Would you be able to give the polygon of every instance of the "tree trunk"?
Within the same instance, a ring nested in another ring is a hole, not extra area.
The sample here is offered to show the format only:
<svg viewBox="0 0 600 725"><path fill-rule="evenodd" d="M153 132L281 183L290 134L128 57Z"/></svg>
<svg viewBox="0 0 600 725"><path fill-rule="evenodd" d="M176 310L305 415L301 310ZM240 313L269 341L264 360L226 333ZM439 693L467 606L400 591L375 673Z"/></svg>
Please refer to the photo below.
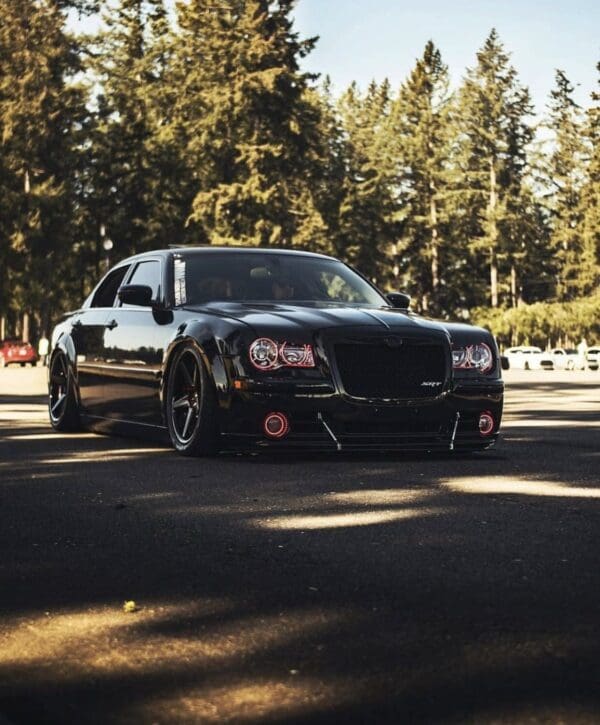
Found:
<svg viewBox="0 0 600 725"><path fill-rule="evenodd" d="M431 276L433 296L435 297L439 287L439 239L436 201L434 196L435 188L432 182L430 185L430 189L432 193L430 199L430 214L431 236Z"/></svg>
<svg viewBox="0 0 600 725"><path fill-rule="evenodd" d="M498 273L496 252L497 248L497 240L498 232L495 214L497 202L496 183L495 159L491 158L489 163L490 175L490 192L488 208L490 247L490 288L491 304L494 308L498 306Z"/></svg>
<svg viewBox="0 0 600 725"><path fill-rule="evenodd" d="M21 336L23 341L29 342L29 314L24 311L22 321L23 319L22 326L22 334Z"/></svg>
<svg viewBox="0 0 600 725"><path fill-rule="evenodd" d="M516 268L514 262L511 265L511 305L513 308L518 306L517 285L517 275Z"/></svg>

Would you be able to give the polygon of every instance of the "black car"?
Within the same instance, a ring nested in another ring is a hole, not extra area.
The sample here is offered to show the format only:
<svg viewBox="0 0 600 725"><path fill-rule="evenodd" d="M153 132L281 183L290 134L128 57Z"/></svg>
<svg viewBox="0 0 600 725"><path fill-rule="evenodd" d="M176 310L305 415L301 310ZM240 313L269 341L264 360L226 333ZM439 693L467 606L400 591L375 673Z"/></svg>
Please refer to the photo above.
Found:
<svg viewBox="0 0 600 725"><path fill-rule="evenodd" d="M399 293L384 295L356 271L334 258L306 252L240 248L173 248L141 254L121 262L106 274L79 310L69 314L53 331L49 364L49 408L51 424L57 430L77 430L84 426L98 431L168 435L175 448L185 455L209 455L223 449L257 450L264 447L334 450L482 450L496 442L502 413L503 391L498 350L490 332L470 325L432 322L408 311L409 297Z"/></svg>

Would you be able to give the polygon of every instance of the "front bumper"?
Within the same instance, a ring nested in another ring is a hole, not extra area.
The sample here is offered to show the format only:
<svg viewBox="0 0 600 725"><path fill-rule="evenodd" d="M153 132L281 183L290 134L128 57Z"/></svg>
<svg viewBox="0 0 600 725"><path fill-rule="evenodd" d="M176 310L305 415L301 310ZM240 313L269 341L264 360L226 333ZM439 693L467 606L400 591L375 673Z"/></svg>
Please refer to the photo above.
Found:
<svg viewBox="0 0 600 725"><path fill-rule="evenodd" d="M223 447L238 449L292 449L330 451L393 450L417 451L481 450L491 447L496 442L501 421L504 385L502 380L453 380L449 391L435 400L405 401L360 401L341 394L328 382L265 382L248 380L240 381L239 387L221 400L220 424ZM263 421L269 412L283 412L289 420L289 433L281 439L271 439L264 434ZM493 432L483 437L479 431L479 417L482 412L490 412L494 420Z"/></svg>

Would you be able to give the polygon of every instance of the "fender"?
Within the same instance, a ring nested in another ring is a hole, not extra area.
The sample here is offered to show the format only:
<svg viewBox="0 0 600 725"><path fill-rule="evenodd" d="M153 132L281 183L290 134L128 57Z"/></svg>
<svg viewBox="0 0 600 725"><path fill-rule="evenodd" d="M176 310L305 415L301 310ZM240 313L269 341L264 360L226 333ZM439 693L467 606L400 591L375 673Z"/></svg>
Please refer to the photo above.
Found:
<svg viewBox="0 0 600 725"><path fill-rule="evenodd" d="M52 341L52 345L50 357L47 366L47 382L49 387L50 379L50 372L52 365L54 359L58 353L63 353L67 361L68 372L71 377L73 384L73 389L75 393L77 401L77 405L80 406L81 402L78 382L77 365L75 346L70 334L64 330L59 329L56 339Z"/></svg>

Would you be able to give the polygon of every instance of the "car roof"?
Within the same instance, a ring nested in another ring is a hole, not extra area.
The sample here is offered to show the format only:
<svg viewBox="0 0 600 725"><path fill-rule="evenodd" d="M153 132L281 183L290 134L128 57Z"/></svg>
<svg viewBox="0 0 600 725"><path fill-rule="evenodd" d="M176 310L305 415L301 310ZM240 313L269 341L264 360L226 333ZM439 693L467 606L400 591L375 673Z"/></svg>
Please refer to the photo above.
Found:
<svg viewBox="0 0 600 725"><path fill-rule="evenodd" d="M149 257L161 256L165 257L182 253L195 255L220 253L233 254L239 253L260 254L283 254L287 256L297 256L327 259L338 261L335 257L330 256L308 251L285 248L230 246L198 245L190 246L182 245L180 246L174 245L166 249L158 249L137 254L124 259L120 263L137 261Z"/></svg>

